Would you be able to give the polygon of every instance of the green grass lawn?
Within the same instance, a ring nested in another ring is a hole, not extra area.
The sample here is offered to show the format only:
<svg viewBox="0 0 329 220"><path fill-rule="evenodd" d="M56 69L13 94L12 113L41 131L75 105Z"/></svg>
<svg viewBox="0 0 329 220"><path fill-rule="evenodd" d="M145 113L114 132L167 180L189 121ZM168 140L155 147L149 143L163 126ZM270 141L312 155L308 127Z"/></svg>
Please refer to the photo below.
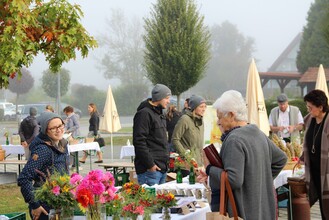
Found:
<svg viewBox="0 0 329 220"><path fill-rule="evenodd" d="M20 187L17 186L17 184L5 184L0 186L1 197L0 202L0 214L6 214L10 213L17 212L21 213L26 212L27 219L31 219L29 217L28 210L28 206L24 201L23 197L20 191Z"/></svg>
<svg viewBox="0 0 329 220"><path fill-rule="evenodd" d="M30 219L28 212L28 205L25 203L20 191L20 187L17 186L17 184L3 184L5 185L0 185L0 193L1 197L0 202L0 214L4 214L8 213L19 212L19 213L26 212L27 219ZM113 137L113 145L116 146L122 146L126 144L128 139L132 140L132 136L128 135L130 136L121 136ZM103 139L105 139L106 145L110 145L110 137L107 137ZM123 131L128 133L129 129L126 130L128 131Z"/></svg>

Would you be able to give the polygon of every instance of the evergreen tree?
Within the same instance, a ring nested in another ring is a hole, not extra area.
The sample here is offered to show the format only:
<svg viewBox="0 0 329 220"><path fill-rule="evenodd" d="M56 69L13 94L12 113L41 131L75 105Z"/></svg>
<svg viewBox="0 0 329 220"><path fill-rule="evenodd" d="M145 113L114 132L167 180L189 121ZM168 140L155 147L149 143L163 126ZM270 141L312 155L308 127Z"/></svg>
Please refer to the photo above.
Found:
<svg viewBox="0 0 329 220"><path fill-rule="evenodd" d="M147 75L150 80L153 84L160 83L167 85L171 90L173 95L177 95L177 103L180 103L180 94L192 87L203 77L210 55L209 50L210 46L209 42L210 34L208 30L204 25L204 17L200 16L196 8L196 3L192 0L158 0L151 12L151 18L145 20L145 26L146 34L144 38L146 49L144 58Z"/></svg>
<svg viewBox="0 0 329 220"><path fill-rule="evenodd" d="M300 49L297 56L297 67L299 72L304 73L310 67L317 67L322 63L325 67L329 67L329 32L328 28L329 10L329 0L314 0L316 1L312 4L308 13L307 21L307 25L304 27L302 40L300 45Z"/></svg>

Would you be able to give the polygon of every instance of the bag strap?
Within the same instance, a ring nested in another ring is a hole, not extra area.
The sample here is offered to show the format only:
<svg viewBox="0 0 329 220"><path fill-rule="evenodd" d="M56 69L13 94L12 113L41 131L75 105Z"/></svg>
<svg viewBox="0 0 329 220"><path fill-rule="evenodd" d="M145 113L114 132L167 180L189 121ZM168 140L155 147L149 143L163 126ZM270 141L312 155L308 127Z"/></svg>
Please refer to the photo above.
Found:
<svg viewBox="0 0 329 220"><path fill-rule="evenodd" d="M218 212L222 215L226 215L226 201L225 197L226 198L225 181L225 171L223 170L221 174L221 178L220 193L220 212Z"/></svg>
<svg viewBox="0 0 329 220"><path fill-rule="evenodd" d="M226 215L226 211L227 209L225 199L226 195L226 191L227 192L229 200L231 204L233 213L233 216L235 220L238 220L238 214L235 201L231 187L228 179L228 175L226 171L223 170L221 174L221 185L220 204L220 214L222 215Z"/></svg>

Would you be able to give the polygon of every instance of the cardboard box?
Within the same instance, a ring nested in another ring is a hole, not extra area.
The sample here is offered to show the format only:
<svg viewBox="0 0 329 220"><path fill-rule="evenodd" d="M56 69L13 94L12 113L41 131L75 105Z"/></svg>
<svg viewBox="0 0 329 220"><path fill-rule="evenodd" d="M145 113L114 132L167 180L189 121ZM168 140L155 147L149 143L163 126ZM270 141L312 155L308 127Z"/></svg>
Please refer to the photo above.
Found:
<svg viewBox="0 0 329 220"><path fill-rule="evenodd" d="M131 170L130 172L129 170L129 178L130 182L138 183L136 171L135 170Z"/></svg>
<svg viewBox="0 0 329 220"><path fill-rule="evenodd" d="M12 135L11 138L11 144L14 145L21 145L21 139L19 135Z"/></svg>

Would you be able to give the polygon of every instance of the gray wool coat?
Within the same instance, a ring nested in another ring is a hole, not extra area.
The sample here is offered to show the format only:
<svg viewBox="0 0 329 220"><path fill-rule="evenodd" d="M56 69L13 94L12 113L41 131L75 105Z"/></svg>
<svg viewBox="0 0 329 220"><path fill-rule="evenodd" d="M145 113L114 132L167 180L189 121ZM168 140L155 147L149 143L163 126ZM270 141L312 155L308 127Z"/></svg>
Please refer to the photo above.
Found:
<svg viewBox="0 0 329 220"><path fill-rule="evenodd" d="M245 220L274 220L276 217L276 207L273 186L273 180L280 172L286 163L287 159L285 153L281 150L255 125L246 125L246 126L233 130L229 134L224 141L220 153L223 163L225 169L228 173L229 181L232 188L239 216ZM220 178L222 169L212 166L209 171L210 181L210 187L215 190L220 188ZM229 203L229 214L232 216Z"/></svg>
<svg viewBox="0 0 329 220"><path fill-rule="evenodd" d="M321 140L321 160L320 164L321 174L320 172L321 178L321 186L323 209L325 219L329 219L329 163L328 159L329 155L329 114L324 122L323 129ZM310 162L308 150L311 146L307 146L306 140L304 141L303 148L303 158L305 165L305 175L306 185L308 190L308 194L310 205L312 207L319 197L316 192L315 186L311 178L310 171ZM309 114L304 117L305 127L305 136L310 125L312 118L310 114Z"/></svg>

